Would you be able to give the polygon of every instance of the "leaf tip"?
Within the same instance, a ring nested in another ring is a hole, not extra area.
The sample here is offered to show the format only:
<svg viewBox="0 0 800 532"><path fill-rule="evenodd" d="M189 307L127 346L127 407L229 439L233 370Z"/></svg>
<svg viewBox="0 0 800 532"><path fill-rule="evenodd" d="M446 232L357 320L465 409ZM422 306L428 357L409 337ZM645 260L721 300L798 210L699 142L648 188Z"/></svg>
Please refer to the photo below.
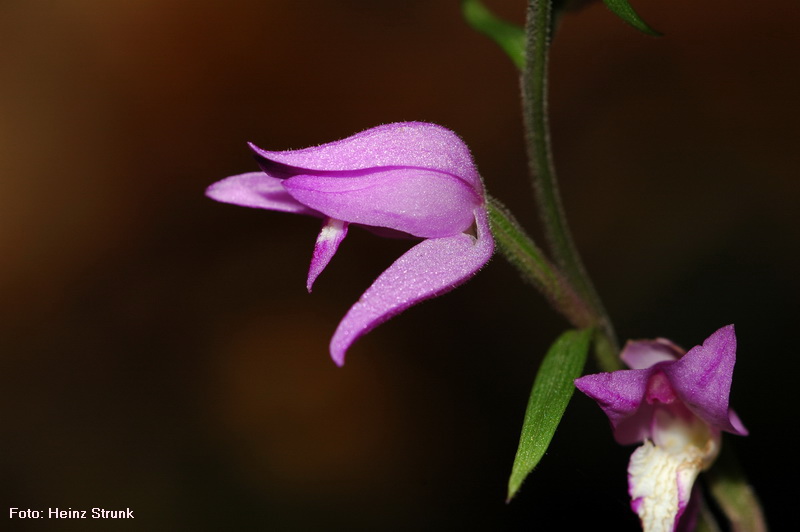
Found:
<svg viewBox="0 0 800 532"><path fill-rule="evenodd" d="M525 46L525 33L523 29L496 16L478 0L461 0L461 7L462 14L467 23L475 30L487 36L497 44L508 56L518 69L523 70L525 62L524 50Z"/></svg>
<svg viewBox="0 0 800 532"><path fill-rule="evenodd" d="M604 4L615 14L628 24L646 34L656 37L660 37L664 35L650 26L642 19L630 5L627 0L603 0Z"/></svg>

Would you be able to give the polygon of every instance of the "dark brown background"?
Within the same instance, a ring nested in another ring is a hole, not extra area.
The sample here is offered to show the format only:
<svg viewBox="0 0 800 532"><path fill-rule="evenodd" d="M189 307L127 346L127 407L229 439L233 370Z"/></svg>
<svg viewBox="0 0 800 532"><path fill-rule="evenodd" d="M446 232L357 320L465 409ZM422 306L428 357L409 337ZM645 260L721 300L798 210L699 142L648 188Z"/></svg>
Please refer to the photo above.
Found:
<svg viewBox="0 0 800 532"><path fill-rule="evenodd" d="M404 530L549 528L556 521L578 530L596 521L638 527L627 506L624 469L631 449L616 447L600 410L583 396L575 399L549 453L513 505L502 503L529 389L542 352L565 326L498 256L464 288L407 312L359 341L342 370L329 361L326 344L340 317L376 275L408 246L354 230L310 296L303 283L319 221L217 204L203 197L205 186L227 175L255 169L244 141L272 149L296 148L333 140L381 123L402 120L436 121L459 132L471 147L489 189L538 234L525 176L516 72L496 48L461 22L456 2L138 0L0 1L0 500L5 508L133 508L131 529ZM798 190L800 4L793 0L754 3L640 0L635 6L665 37L659 40L636 33L598 4L564 20L553 51L551 108L556 155L566 206L577 239L622 338L663 335L690 347L726 323L736 323L740 346L732 401L753 435L725 440L739 451L775 525L790 519L796 465L786 427L796 426ZM99 523L4 520L3 528L83 530ZM494 3L501 13L522 22L522 0Z"/></svg>

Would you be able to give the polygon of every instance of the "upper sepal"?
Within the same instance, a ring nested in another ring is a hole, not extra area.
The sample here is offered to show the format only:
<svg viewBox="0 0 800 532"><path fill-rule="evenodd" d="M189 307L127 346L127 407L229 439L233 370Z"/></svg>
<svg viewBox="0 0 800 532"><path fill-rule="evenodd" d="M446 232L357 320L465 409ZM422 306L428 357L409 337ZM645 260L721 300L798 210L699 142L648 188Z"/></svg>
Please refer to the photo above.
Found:
<svg viewBox="0 0 800 532"><path fill-rule="evenodd" d="M468 148L461 138L450 130L435 124L419 122L400 122L374 127L341 140L303 149L282 151L267 151L250 144L259 164L266 173L285 178L300 174L329 175L345 174L351 177L389 167L403 167L433 170L449 174L463 180L477 190L482 191L482 183Z"/></svg>
<svg viewBox="0 0 800 532"><path fill-rule="evenodd" d="M718 330L704 341L702 345L690 349L686 354L673 364L665 365L664 372L668 377L673 388L684 403L693 413L711 425L723 430L740 435L747 435L748 431L742 424L738 417L729 407L729 398L736 356L736 338L733 324Z"/></svg>

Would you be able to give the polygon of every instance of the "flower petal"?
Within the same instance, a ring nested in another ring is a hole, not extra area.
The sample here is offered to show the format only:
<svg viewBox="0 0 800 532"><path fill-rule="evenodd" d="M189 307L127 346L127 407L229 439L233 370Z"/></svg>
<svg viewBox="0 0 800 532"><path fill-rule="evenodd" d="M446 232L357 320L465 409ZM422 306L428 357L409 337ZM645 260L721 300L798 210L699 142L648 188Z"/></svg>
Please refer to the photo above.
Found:
<svg viewBox="0 0 800 532"><path fill-rule="evenodd" d="M653 340L628 341L619 357L632 369L646 369L660 362L669 361L674 361L681 357L685 351L667 339L660 338Z"/></svg>
<svg viewBox="0 0 800 532"><path fill-rule="evenodd" d="M491 257L494 247L488 224L487 213L482 209L476 209L475 214L478 238L463 233L447 237L425 240L412 248L385 270L350 309L339 325L331 341L330 349L333 360L338 365L343 365L346 351L357 339L381 323L419 302L444 293L464 282L480 269Z"/></svg>
<svg viewBox="0 0 800 532"><path fill-rule="evenodd" d="M688 351L684 356L673 364L664 365L663 370L679 397L693 413L714 427L739 435L746 435L747 431L737 416L730 413L729 406L729 397L736 354L736 339L733 324L720 329L711 335L701 346L697 346Z"/></svg>
<svg viewBox="0 0 800 532"><path fill-rule="evenodd" d="M340 244L346 236L348 228L347 222L332 218L326 218L326 219L316 241L308 276L307 283L307 289L310 294L314 282L330 261L335 254Z"/></svg>
<svg viewBox="0 0 800 532"><path fill-rule="evenodd" d="M307 207L291 197L283 186L283 181L267 175L262 172L252 172L228 177L209 186L206 191L207 196L217 201L248 207L260 208L277 211L319 216L319 213Z"/></svg>
<svg viewBox="0 0 800 532"><path fill-rule="evenodd" d="M259 163L268 173L284 174L279 178L294 174L360 170L387 167L409 167L424 168L448 173L466 181L476 190L482 190L482 184L468 147L454 132L435 124L416 122L403 122L384 125L369 129L342 140L300 150L272 151L263 150L251 144L253 150L260 158Z"/></svg>
<svg viewBox="0 0 800 532"><path fill-rule="evenodd" d="M621 444L628 444L640 442L649 435L649 419L652 409L648 404L642 405L651 371L647 370L621 370L617 371L587 375L573 381L578 389L596 401L608 417L614 429L615 439Z"/></svg>
<svg viewBox="0 0 800 532"><path fill-rule="evenodd" d="M471 226L474 220L473 209L482 202L474 191L462 181L444 173L419 169L397 168L349 178L311 175L299 175L283 181L283 185L295 200L330 217L364 225L384 227L406 232L415 236L426 238L435 238L449 236L463 232Z"/></svg>

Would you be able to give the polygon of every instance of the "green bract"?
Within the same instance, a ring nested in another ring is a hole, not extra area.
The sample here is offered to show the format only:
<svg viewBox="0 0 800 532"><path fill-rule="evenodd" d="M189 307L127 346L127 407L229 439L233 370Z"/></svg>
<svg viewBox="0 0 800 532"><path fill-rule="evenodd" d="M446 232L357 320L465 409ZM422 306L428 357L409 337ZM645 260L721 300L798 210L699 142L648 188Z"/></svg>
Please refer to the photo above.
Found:
<svg viewBox="0 0 800 532"><path fill-rule="evenodd" d="M525 32L522 28L497 17L478 0L463 0L461 5L464 18L475 30L486 35L498 44L521 71L525 67Z"/></svg>
<svg viewBox="0 0 800 532"><path fill-rule="evenodd" d="M570 330L562 334L551 347L546 355L536 376L525 415L520 441L509 480L507 500L513 498L524 480L539 462L547 449L575 389L573 381L580 376L585 363L592 336L592 328L581 330Z"/></svg>
<svg viewBox="0 0 800 532"><path fill-rule="evenodd" d="M611 11L635 28L650 35L659 36L662 34L656 30L655 30L642 20L630 5L627 0L602 0Z"/></svg>

